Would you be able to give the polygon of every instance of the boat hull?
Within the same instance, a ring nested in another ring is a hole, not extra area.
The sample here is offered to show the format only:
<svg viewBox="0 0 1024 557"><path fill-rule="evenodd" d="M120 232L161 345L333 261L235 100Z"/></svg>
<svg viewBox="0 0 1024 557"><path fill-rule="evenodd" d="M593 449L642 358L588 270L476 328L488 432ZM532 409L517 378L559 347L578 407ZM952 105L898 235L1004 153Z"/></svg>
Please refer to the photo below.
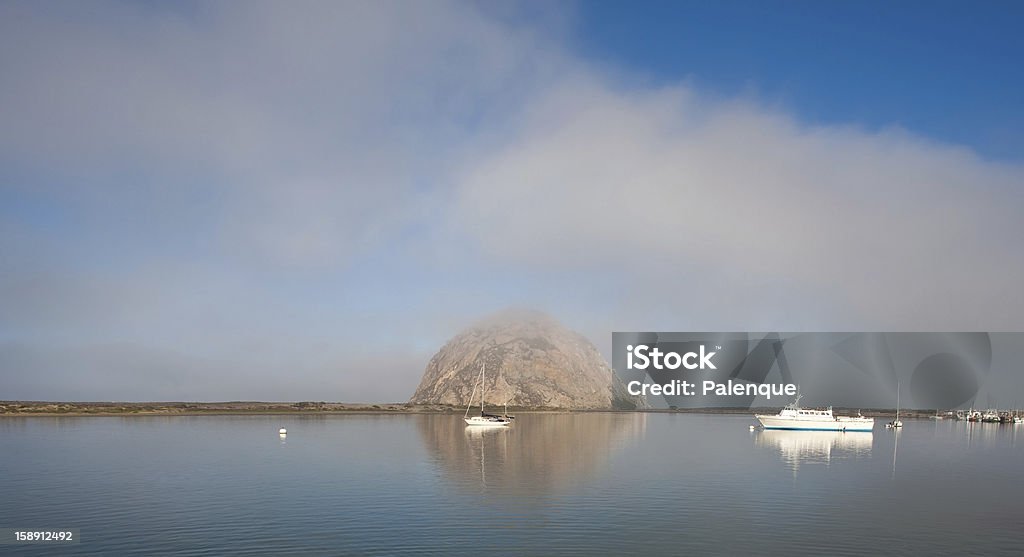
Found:
<svg viewBox="0 0 1024 557"><path fill-rule="evenodd" d="M463 418L467 425L477 427L506 427L512 424L510 420L494 419L475 417Z"/></svg>
<svg viewBox="0 0 1024 557"><path fill-rule="evenodd" d="M800 419L787 418L770 415L755 415L765 430L823 431L868 432L874 431L874 418Z"/></svg>

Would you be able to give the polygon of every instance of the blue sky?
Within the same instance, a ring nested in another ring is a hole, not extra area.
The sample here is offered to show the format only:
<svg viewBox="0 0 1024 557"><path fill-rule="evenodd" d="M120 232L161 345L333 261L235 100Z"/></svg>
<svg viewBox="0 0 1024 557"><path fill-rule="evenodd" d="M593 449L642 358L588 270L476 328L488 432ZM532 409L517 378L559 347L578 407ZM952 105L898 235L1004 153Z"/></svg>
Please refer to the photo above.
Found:
<svg viewBox="0 0 1024 557"><path fill-rule="evenodd" d="M409 397L434 350L474 320L511 305L542 309L588 337L607 355L612 330L1020 330L1024 274L1021 124L1021 8L1011 3L676 3L270 2L169 4L109 1L84 3L6 2L0 9L0 271L0 399L142 400L307 399L394 401Z"/></svg>
<svg viewBox="0 0 1024 557"><path fill-rule="evenodd" d="M625 68L659 83L687 79L700 88L720 95L753 95L811 122L860 125L869 128L900 126L937 140L965 144L988 157L1020 162L1024 146L1024 113L1020 101L1024 93L1020 60L1024 59L1024 43L1018 37L1024 19L1024 9L1019 2L758 2L754 1L696 2L652 1L628 10L619 2L599 1L580 3L576 40L583 55Z"/></svg>

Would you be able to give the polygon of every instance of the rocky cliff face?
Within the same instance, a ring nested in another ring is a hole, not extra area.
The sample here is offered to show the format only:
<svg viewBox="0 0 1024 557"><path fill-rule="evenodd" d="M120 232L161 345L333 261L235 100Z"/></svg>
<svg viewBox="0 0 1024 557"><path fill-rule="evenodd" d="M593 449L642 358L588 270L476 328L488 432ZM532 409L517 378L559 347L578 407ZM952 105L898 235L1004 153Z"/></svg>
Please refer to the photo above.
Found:
<svg viewBox="0 0 1024 557"><path fill-rule="evenodd" d="M481 367L486 365L486 377L484 385L484 403L493 408L506 403L510 406L583 409L588 408L610 408L631 409L643 404L640 400L629 396L597 349L582 336L566 328L550 317L538 312L506 311L476 324L449 341L430 361L418 388L410 400L411 404L433 404L466 405L472 394L475 405L480 401L479 379Z"/></svg>

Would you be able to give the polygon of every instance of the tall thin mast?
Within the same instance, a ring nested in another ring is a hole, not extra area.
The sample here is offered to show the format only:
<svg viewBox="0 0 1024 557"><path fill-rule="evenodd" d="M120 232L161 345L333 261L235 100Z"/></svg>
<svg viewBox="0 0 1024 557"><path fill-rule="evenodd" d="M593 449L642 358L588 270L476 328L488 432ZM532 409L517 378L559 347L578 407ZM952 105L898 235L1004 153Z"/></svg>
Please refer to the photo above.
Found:
<svg viewBox="0 0 1024 557"><path fill-rule="evenodd" d="M900 384L898 381L897 388L897 397L896 420L897 422L899 419L900 397Z"/></svg>
<svg viewBox="0 0 1024 557"><path fill-rule="evenodd" d="M481 376L481 416L485 415L484 414L484 396L485 388L484 384L485 380L485 363L486 362L482 363Z"/></svg>
<svg viewBox="0 0 1024 557"><path fill-rule="evenodd" d="M472 405L472 399L475 395L477 386L474 386L474 389L471 395L471 397L467 405L467 409L464 417L468 417L468 414L470 409Z"/></svg>

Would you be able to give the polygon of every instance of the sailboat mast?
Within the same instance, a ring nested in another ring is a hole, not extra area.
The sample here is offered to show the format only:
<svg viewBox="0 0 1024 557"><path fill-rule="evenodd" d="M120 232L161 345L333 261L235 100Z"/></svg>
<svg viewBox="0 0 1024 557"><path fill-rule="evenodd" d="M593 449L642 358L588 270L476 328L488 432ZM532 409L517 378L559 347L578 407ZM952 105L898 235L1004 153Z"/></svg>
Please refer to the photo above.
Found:
<svg viewBox="0 0 1024 557"><path fill-rule="evenodd" d="M896 421L900 420L899 419L900 399L900 384L898 381L897 386L897 400L896 417Z"/></svg>
<svg viewBox="0 0 1024 557"><path fill-rule="evenodd" d="M481 416L485 415L484 414L484 389L485 389L484 385L485 379L485 363L486 362L482 363L481 376Z"/></svg>
<svg viewBox="0 0 1024 557"><path fill-rule="evenodd" d="M474 389L472 393L469 401L467 405L467 409L465 414L464 417L468 417L468 415L469 411L472 406L472 399L475 395L476 391L476 386L474 386Z"/></svg>

